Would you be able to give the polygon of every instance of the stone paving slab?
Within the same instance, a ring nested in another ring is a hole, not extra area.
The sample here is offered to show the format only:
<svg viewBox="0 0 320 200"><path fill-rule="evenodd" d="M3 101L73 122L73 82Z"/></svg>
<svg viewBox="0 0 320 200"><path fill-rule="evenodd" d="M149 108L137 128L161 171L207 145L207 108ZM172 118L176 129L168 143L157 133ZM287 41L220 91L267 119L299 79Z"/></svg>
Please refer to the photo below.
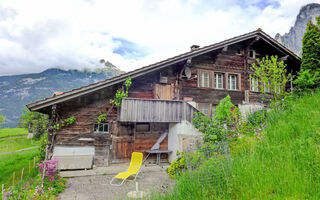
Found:
<svg viewBox="0 0 320 200"><path fill-rule="evenodd" d="M127 193L135 190L135 182L132 180L125 181L122 186L111 186L110 183L111 179L120 171L124 171L128 168L128 164L119 165L117 169L116 166L112 167L100 168L93 169L94 173L98 173L101 175L90 175L68 178L67 185L65 192L59 195L58 199L65 200L108 200L127 199ZM165 170L167 166L163 167L155 166L142 166L142 175L136 179L139 185L139 190L145 191L149 193L154 192L163 191L174 186L175 181L169 178ZM106 175L102 175L99 173L106 173Z"/></svg>
<svg viewBox="0 0 320 200"><path fill-rule="evenodd" d="M124 163L120 164L112 164L111 166L105 167L97 167L92 169L86 170L78 170L62 171L60 172L60 176L64 178L79 177L85 176L104 175L115 175L123 171L127 171L129 164L130 163ZM158 171L167 169L170 166L168 165L170 164L166 163L161 166L155 165L149 165L151 164L141 166L143 172Z"/></svg>

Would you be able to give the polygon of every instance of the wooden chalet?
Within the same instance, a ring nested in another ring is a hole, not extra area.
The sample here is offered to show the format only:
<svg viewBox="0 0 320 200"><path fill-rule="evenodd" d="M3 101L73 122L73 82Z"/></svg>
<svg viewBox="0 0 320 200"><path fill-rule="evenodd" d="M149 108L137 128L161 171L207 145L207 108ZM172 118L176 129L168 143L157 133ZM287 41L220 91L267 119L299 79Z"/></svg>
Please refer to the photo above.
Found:
<svg viewBox="0 0 320 200"><path fill-rule="evenodd" d="M255 104L261 104L261 98L255 80L249 80L250 66L256 59L269 55L276 55L287 64L288 72L295 74L299 71L301 61L299 57L269 36L260 29L211 45L203 47L193 45L188 52L173 57L112 78L28 104L28 110L49 114L52 124L73 116L77 117L75 123L59 130L48 139L53 141L52 148L63 147L92 147L94 152L93 162L94 166L106 166L112 163L129 161L132 151L145 152L151 148L166 130L169 134L160 145L160 149L173 151L169 156L170 162L174 157L176 150L181 150L194 143L199 134L192 126L192 118L194 112L200 111L209 116L214 114L215 108L219 101L229 95L233 103L243 108ZM129 90L129 97L123 100L121 108L113 107L105 123L98 125L97 118L100 114L106 113L112 105L108 101L114 97L117 89L122 87L126 77L132 77L132 84ZM52 156L53 149L49 149Z"/></svg>

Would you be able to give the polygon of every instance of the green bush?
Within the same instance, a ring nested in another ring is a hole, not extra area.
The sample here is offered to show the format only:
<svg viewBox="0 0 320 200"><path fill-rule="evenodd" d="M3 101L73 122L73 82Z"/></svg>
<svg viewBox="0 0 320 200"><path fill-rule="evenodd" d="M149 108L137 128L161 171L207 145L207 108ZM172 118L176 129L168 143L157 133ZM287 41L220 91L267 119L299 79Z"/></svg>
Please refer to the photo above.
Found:
<svg viewBox="0 0 320 200"><path fill-rule="evenodd" d="M247 119L248 123L254 126L256 126L260 125L266 121L267 115L267 111L265 110L259 110L255 111L249 114Z"/></svg>
<svg viewBox="0 0 320 200"><path fill-rule="evenodd" d="M171 178L176 179L180 176L182 172L184 172L187 167L185 156L185 154L184 152L180 153L181 152L177 151L177 158L172 162L171 163L168 169L167 168L168 176Z"/></svg>

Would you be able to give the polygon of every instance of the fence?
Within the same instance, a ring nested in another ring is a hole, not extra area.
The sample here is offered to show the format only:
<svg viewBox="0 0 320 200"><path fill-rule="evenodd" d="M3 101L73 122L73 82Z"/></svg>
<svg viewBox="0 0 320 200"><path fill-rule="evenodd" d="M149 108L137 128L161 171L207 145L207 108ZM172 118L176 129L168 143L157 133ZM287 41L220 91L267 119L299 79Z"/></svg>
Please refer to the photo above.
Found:
<svg viewBox="0 0 320 200"><path fill-rule="evenodd" d="M2 194L0 199L4 196L4 192L3 192L5 188L9 188L9 187L17 185L20 181L24 180L25 178L32 177L36 174L37 174L38 170L36 167L38 162L40 161L39 157L35 156L31 161L30 159L28 164L20 170L18 171L13 172L12 175L6 183L1 186L2 191L1 194Z"/></svg>
<svg viewBox="0 0 320 200"><path fill-rule="evenodd" d="M185 157L187 166L188 174L193 182L195 181L199 183L199 184L203 186L209 184L218 189L226 189L228 180L231 175L231 163L230 156L229 147L227 142L223 142L212 147L206 147L196 148L190 149L190 148L185 151Z"/></svg>

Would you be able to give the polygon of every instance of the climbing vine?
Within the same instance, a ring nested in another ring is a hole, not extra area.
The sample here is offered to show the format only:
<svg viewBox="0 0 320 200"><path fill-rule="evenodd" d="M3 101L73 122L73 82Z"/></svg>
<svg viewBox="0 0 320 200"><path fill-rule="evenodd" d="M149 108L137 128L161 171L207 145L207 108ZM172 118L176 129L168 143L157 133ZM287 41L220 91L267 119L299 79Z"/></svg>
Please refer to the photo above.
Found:
<svg viewBox="0 0 320 200"><path fill-rule="evenodd" d="M74 116L72 116L68 118L64 120L63 120L60 122L53 125L52 128L55 130L59 130L63 127L71 125L76 121L76 117Z"/></svg>
<svg viewBox="0 0 320 200"><path fill-rule="evenodd" d="M98 124L100 124L105 121L107 120L107 115L105 114L100 114L97 119L98 119Z"/></svg>
<svg viewBox="0 0 320 200"><path fill-rule="evenodd" d="M125 88L123 89L124 88L119 88L117 91L115 95L115 98L110 100L110 103L118 107L121 107L121 103L124 98L128 97L128 90L132 83L132 81L130 77L128 77L125 82Z"/></svg>
<svg viewBox="0 0 320 200"><path fill-rule="evenodd" d="M107 120L107 115L110 113L114 106L119 107L121 107L121 103L124 98L128 97L128 92L130 85L131 87L132 81L130 77L127 77L124 84L124 87L118 89L116 93L114 98L112 99L110 99L110 104L112 104L112 106L108 111L106 114L100 114L97 119L99 125L100 124Z"/></svg>

